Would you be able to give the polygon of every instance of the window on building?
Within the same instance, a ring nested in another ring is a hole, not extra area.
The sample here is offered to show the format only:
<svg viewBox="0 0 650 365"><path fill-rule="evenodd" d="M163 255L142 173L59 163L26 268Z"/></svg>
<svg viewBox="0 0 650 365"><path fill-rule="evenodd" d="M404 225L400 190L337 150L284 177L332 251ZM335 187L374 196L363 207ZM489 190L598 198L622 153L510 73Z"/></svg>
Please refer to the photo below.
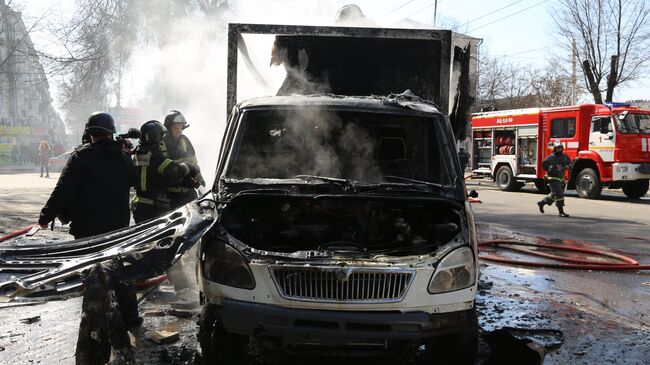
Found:
<svg viewBox="0 0 650 365"><path fill-rule="evenodd" d="M551 120L551 138L570 138L575 136L576 118L559 118Z"/></svg>

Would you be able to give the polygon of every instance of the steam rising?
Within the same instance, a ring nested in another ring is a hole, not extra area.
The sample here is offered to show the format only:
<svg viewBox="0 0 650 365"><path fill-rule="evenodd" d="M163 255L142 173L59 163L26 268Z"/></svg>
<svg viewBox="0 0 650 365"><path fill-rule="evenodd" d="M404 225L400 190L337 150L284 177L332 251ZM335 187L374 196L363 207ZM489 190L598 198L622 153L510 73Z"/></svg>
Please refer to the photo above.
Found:
<svg viewBox="0 0 650 365"><path fill-rule="evenodd" d="M344 1L322 2L287 1L279 2L259 1L240 1L229 3L229 10L216 14L193 12L166 22L152 5L155 1L135 2L148 9L138 9L138 14L145 14L144 25L155 35L154 39L140 38L141 47L133 56L123 82L125 100L131 100L127 106L138 106L144 109L144 119L161 119L169 109L179 109L192 127L183 132L193 141L203 173L208 181L213 180L219 147L226 122L225 100L226 96L227 24L231 22L247 22L289 24L311 24L332 25L337 9L344 5ZM239 100L255 96L275 95L286 75L284 67L269 66L273 37L254 36L245 36L251 58L265 79L267 85L263 85L249 75L241 61L239 67L238 91ZM321 156L324 160L316 163L315 171L329 171L334 163L325 151ZM321 89L316 85L312 91L316 92ZM290 72L296 75L300 72Z"/></svg>
<svg viewBox="0 0 650 365"><path fill-rule="evenodd" d="M247 117L246 135L230 175L237 178L291 178L297 175L315 175L350 179L360 181L379 181L381 175L376 162L376 147L375 142L364 128L357 124L354 119L342 120L339 115L314 107L305 107L282 112L258 112L259 114Z"/></svg>

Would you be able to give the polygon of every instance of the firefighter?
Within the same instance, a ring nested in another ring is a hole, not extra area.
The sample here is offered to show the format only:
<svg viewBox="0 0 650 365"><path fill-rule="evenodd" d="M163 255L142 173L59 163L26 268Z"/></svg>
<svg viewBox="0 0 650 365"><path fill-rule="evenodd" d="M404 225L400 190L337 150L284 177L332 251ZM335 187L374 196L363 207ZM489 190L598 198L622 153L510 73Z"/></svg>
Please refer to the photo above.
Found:
<svg viewBox="0 0 650 365"><path fill-rule="evenodd" d="M130 219L129 204L129 192L135 181L135 172L130 157L120 149L120 145L112 138L115 131L115 124L111 115L103 112L96 112L89 117L86 129L91 139L91 143L78 146L68 160L50 197L41 211L38 223L44 228L56 217L62 215L66 217L64 221L70 221L70 233L77 239L96 235L127 227Z"/></svg>
<svg viewBox="0 0 650 365"><path fill-rule="evenodd" d="M542 163L542 168L547 171L546 178L547 183L550 189L550 193L542 200L537 203L538 206L541 213L544 213L544 205L552 205L554 201L561 217L569 217L569 215L564 212L564 191L565 185L564 178L566 170L570 171L571 167L571 160L567 155L563 153L563 146L560 140L556 140L553 144L553 153L546 158Z"/></svg>
<svg viewBox="0 0 650 365"><path fill-rule="evenodd" d="M135 181L135 170L130 156L123 151L120 144L113 139L113 135L116 131L114 120L110 114L103 112L95 112L89 118L84 132L90 139L90 143L84 144L76 148L69 158L49 199L41 211L38 223L43 229L58 216L61 221L66 223L70 220L70 233L77 239L98 235L129 226L130 217L129 204L129 192ZM128 327L138 327L142 322L142 317L139 316L135 289L128 281L120 280L117 273L114 281L117 301L123 320Z"/></svg>
<svg viewBox="0 0 650 365"><path fill-rule="evenodd" d="M164 140L169 158L178 162L187 162L198 168L198 163L193 145L187 137L183 134L183 130L189 127L182 113L176 110L172 110L165 116L164 125L167 131ZM170 200L170 205L172 209L179 207L197 198L198 195L196 189L200 186L206 186L205 182L199 169L195 176L190 176L187 180L184 186L170 186L168 189L168 197Z"/></svg>
<svg viewBox="0 0 650 365"><path fill-rule="evenodd" d="M133 158L136 169L136 196L133 201L134 221L138 223L162 215L171 209L167 191L168 187L178 187L183 184L187 185L190 177L198 174L198 167L188 162L179 162L168 158L166 146L163 140L166 131L164 126L158 121L152 120L142 124L140 139Z"/></svg>

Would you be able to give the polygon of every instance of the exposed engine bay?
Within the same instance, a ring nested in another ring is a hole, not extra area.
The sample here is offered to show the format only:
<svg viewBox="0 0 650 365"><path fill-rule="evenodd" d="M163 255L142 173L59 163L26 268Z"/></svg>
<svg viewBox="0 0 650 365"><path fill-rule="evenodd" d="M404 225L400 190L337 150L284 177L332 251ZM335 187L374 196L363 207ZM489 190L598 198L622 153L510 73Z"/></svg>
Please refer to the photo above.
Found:
<svg viewBox="0 0 650 365"><path fill-rule="evenodd" d="M393 197L325 196L301 196L246 194L239 196L227 205L221 215L221 224L228 233L240 241L255 249L285 253L306 250L320 250L366 252L375 254L382 253L397 256L431 252L454 238L461 230L460 212L453 202L441 200Z"/></svg>

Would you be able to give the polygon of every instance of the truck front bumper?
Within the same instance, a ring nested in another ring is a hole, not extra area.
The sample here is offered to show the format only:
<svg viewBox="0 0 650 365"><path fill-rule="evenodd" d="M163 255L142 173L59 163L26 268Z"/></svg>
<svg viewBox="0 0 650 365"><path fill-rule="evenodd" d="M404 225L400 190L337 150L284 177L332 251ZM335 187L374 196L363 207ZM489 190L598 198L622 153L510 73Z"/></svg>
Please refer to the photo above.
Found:
<svg viewBox="0 0 650 365"><path fill-rule="evenodd" d="M612 166L613 181L630 181L637 180L650 179L650 163L645 163L641 164L637 163L614 163Z"/></svg>
<svg viewBox="0 0 650 365"><path fill-rule="evenodd" d="M465 332L470 324L473 309L458 312L430 314L425 312L407 312L391 311L365 312L300 309L224 299L221 306L221 318L223 326L228 332L281 339L284 346L309 345L318 345L331 347L364 344L385 344L387 340L419 340L425 337L431 337L444 334Z"/></svg>

